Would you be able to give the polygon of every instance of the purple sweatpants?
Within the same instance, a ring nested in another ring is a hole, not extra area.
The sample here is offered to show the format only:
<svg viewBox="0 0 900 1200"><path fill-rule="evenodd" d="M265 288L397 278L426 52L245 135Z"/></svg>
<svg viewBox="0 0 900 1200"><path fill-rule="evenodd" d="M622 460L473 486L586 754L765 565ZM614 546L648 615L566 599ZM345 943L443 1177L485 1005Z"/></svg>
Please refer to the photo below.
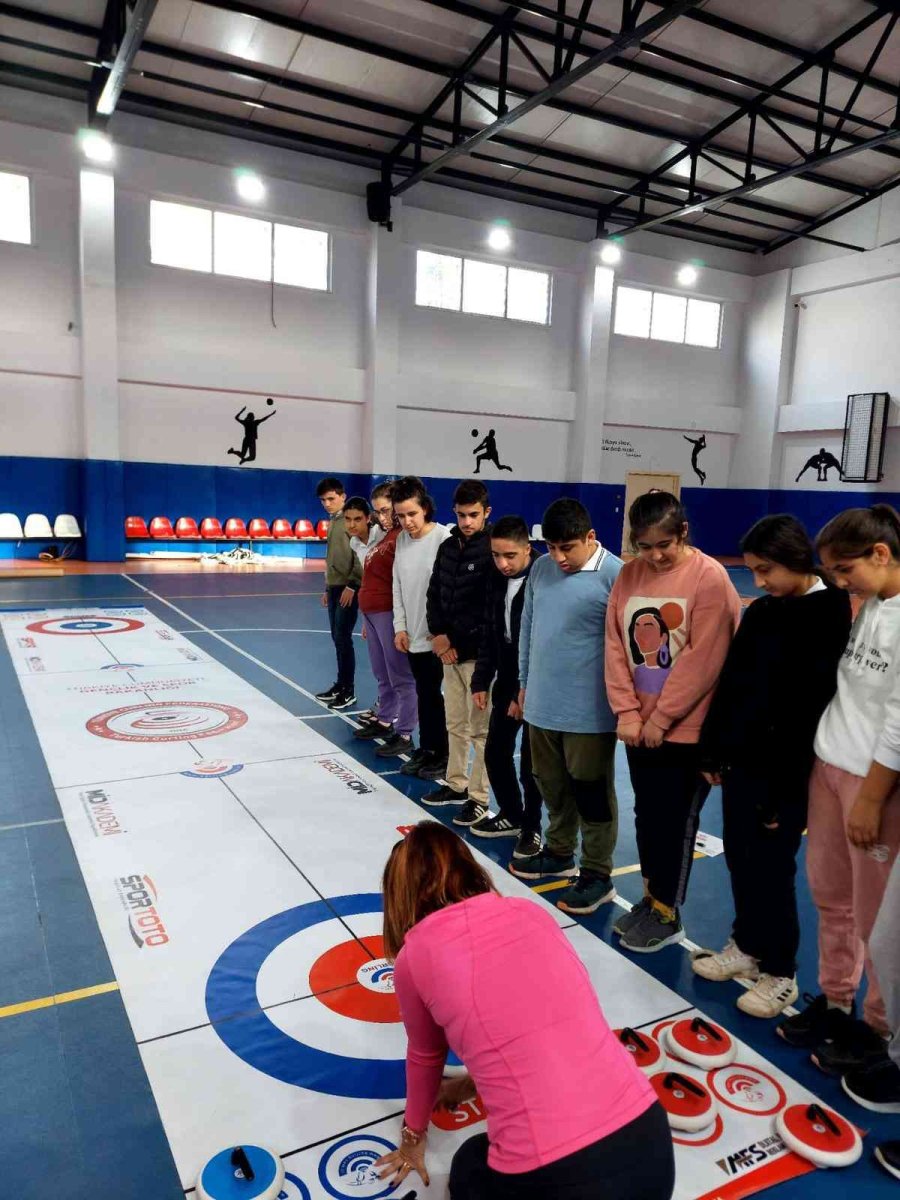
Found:
<svg viewBox="0 0 900 1200"><path fill-rule="evenodd" d="M371 664L378 686L378 715L383 722L392 721L400 734L410 736L417 723L417 698L415 682L407 656L396 649L394 643L393 612L363 613L367 645Z"/></svg>

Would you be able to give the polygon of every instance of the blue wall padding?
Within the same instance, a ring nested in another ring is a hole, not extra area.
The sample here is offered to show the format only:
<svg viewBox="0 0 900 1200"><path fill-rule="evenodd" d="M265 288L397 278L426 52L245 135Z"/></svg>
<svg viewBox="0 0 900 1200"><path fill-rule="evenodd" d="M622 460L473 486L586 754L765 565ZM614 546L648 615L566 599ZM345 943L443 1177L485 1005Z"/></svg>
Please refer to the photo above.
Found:
<svg viewBox="0 0 900 1200"><path fill-rule="evenodd" d="M353 473L274 470L245 467L227 467L15 457L0 457L0 511L12 511L23 519L30 512L44 512L52 522L59 513L73 513L84 526L89 560L119 561L126 551L123 530L125 516L167 516L174 522L180 517L217 517L224 523L228 517L309 519L315 524L324 514L314 490L322 475L334 473L344 481L348 494L367 494L383 478ZM682 491L696 545L717 556L737 554L740 537L759 518L769 512L794 512L814 534L829 518L845 508L885 501L900 508L900 492L856 492L850 488L793 490L686 488ZM520 513L530 526L541 521L546 505L563 494L577 497L589 508L600 540L617 552L620 547L625 491L624 484L532 482L482 477L490 491L494 518L511 513ZM438 520L453 523L452 496L457 480L423 477L436 502ZM14 549L16 556L36 556L40 545L23 543Z"/></svg>

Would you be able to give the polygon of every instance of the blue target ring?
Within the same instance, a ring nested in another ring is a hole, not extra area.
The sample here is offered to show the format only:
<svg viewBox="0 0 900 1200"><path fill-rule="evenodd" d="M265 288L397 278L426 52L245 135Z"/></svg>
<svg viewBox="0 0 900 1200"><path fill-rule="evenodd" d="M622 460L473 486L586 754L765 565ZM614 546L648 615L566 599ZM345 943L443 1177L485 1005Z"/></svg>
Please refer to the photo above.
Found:
<svg viewBox="0 0 900 1200"><path fill-rule="evenodd" d="M207 980L205 1000L208 1016L217 1035L232 1052L255 1069L281 1081L313 1091L359 1099L400 1100L406 1096L405 1060L374 1060L342 1056L300 1042L276 1026L259 1006L256 989L259 972L271 953L286 940L301 931L335 918L382 912L382 897L377 893L346 896L307 903L267 918L241 935L225 949L213 967Z"/></svg>

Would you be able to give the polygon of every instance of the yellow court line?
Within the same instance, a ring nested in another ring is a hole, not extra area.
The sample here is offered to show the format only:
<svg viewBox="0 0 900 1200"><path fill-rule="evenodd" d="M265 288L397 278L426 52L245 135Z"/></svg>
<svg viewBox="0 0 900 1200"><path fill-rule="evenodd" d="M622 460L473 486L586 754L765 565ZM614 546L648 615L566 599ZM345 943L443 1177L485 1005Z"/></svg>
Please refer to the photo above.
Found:
<svg viewBox="0 0 900 1200"><path fill-rule="evenodd" d="M112 982L101 984L90 987L44 997L0 1008L0 1019L17 1015L27 1012L84 999L119 990L118 982Z"/></svg>
<svg viewBox="0 0 900 1200"><path fill-rule="evenodd" d="M562 879L534 886L530 889L537 893L542 893L567 887L571 885L572 880L568 879ZM640 871L640 864L634 864L613 869L611 876L616 877ZM695 851L694 855L694 859L704 858L708 856L703 851Z"/></svg>

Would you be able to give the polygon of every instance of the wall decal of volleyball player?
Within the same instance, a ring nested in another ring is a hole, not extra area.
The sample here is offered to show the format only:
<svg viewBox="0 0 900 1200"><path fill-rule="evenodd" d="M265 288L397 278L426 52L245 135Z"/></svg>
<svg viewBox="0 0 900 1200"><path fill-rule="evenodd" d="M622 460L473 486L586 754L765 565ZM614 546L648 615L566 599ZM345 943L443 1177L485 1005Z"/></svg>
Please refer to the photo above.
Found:
<svg viewBox="0 0 900 1200"><path fill-rule="evenodd" d="M828 470L837 469L839 479L843 479L840 461L830 452L823 447L819 449L818 453L809 458L797 476L795 482L798 482L807 470L814 469L817 473L817 482L828 482Z"/></svg>
<svg viewBox="0 0 900 1200"><path fill-rule="evenodd" d="M685 643L684 629L684 600L666 600L660 604L642 603L642 598L634 597L628 603L626 610L629 650L635 667L634 674L635 687L641 692L652 695L660 695L675 659Z"/></svg>
<svg viewBox="0 0 900 1200"><path fill-rule="evenodd" d="M473 451L476 456L476 464L473 474L480 474L481 463L485 461L492 462L500 471L513 471L512 467L502 464L499 459L494 429L490 429L481 442ZM478 437L479 430L473 428L471 432L472 437Z"/></svg>
<svg viewBox="0 0 900 1200"><path fill-rule="evenodd" d="M687 435L682 435L685 440L692 444L694 448L691 454L691 465L693 470L700 480L701 487L703 486L707 477L706 473L699 467L699 454L706 448L707 444L706 436L704 432L699 438L692 438Z"/></svg>
<svg viewBox="0 0 900 1200"><path fill-rule="evenodd" d="M258 432L258 427L277 413L275 409L265 417L257 419L252 411L247 413L245 405L235 416L235 420L243 426L244 434L240 450L230 448L227 454L239 457L239 465L255 461ZM272 398L267 398L266 404L271 406L275 403Z"/></svg>

